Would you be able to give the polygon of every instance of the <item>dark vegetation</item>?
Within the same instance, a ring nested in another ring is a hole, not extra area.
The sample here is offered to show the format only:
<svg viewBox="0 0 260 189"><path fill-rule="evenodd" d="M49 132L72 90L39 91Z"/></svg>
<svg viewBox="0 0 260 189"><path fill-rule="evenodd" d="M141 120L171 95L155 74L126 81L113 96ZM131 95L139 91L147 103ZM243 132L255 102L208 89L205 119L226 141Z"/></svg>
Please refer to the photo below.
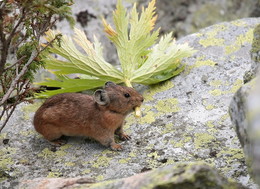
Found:
<svg viewBox="0 0 260 189"><path fill-rule="evenodd" d="M72 0L4 0L0 2L0 84L0 120L2 124L0 126L0 133L5 126L18 104L22 102L31 102L31 98L36 89L32 87L32 82L34 78L34 74L42 67L44 67L44 63L41 60L44 56L46 50L55 40L59 40L60 35L55 36L53 40L43 45L40 41L45 32L49 29L54 27L55 21L63 19L67 19L72 26L74 21L71 15L71 11L70 7L73 3Z"/></svg>

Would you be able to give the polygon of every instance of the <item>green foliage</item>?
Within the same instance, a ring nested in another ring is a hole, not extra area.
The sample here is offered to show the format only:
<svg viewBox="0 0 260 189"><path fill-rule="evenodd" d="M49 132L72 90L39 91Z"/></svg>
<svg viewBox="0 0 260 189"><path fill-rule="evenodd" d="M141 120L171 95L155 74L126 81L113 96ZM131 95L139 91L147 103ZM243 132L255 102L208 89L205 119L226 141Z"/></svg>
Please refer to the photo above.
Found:
<svg viewBox="0 0 260 189"><path fill-rule="evenodd" d="M87 39L83 31L75 29L74 41L70 38L66 36L62 37L60 43L55 44L49 48L50 53L54 53L64 58L61 60L50 55L45 60L47 69L56 71L52 72L59 77L58 81L52 80L38 84L43 85L61 87L61 90L51 91L47 91L41 94L40 97L47 97L58 93L69 92L75 92L94 88L102 86L105 81L112 81L118 83L124 83L128 86L132 86L131 83L137 83L147 85L154 84L168 79L179 74L185 68L181 63L181 59L189 56L193 54L194 50L186 44L176 44L172 37L172 33L166 35L160 38L159 42L155 44L158 38L159 30L153 31L157 17L155 14L155 0L151 1L146 9L143 8L141 14L137 12L135 3L129 14L123 6L121 0L118 0L116 9L113 14L115 29L103 19L103 25L109 39L115 44L122 69L118 70L109 63L105 61L102 55L102 46L95 37L93 44ZM58 32L49 30L46 34L46 40L50 42ZM73 79L60 75L67 75L70 74L79 74L79 77L85 79ZM74 42L84 50L85 54L81 53L75 46Z"/></svg>

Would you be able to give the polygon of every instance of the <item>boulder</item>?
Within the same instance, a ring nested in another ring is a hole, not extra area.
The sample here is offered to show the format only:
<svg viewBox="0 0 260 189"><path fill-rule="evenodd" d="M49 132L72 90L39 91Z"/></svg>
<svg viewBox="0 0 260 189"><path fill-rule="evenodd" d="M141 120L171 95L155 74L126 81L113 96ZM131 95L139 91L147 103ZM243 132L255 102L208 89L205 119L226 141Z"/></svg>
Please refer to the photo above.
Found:
<svg viewBox="0 0 260 189"><path fill-rule="evenodd" d="M239 139L244 151L249 171L254 178L256 182L260 185L260 126L260 74L254 79L250 81L250 79L255 77L260 64L260 24L254 29L254 38L251 52L252 62L251 69L245 74L244 78L248 78L249 83L244 85L237 91L232 100L230 104L230 111L229 111L231 119L234 125Z"/></svg>
<svg viewBox="0 0 260 189"><path fill-rule="evenodd" d="M251 68L250 52L254 28L260 22L260 18L248 18L230 22L226 22L211 26L179 40L178 43L188 43L198 51L193 56L182 61L186 64L185 71L178 76L160 84L152 86L135 86L143 94L145 101L142 107L143 116L139 120L130 115L126 119L125 131L132 136L132 140L123 142L118 141L125 147L123 152L114 152L93 141L79 137L71 137L66 145L55 149L34 130L31 122L33 114L40 103L32 105L20 105L9 123L0 135L1 144L0 148L1 186L15 188L19 181L37 178L66 177L86 177L101 181L129 177L147 170L154 169L183 162L192 162L203 161L215 168L228 179L233 179L248 188L256 188L247 171L243 152L237 136L229 118L228 109L229 104L234 94L243 84L243 74Z"/></svg>
<svg viewBox="0 0 260 189"><path fill-rule="evenodd" d="M147 188L157 188L164 189L168 188L189 189L220 189L218 188L227 189L240 189L244 188L244 187L229 180L218 174L216 170L205 164L201 163L180 163L175 165L171 165L161 168L132 176L131 177L95 183L90 179L86 178L47 178L30 180L22 182L19 188L33 189L37 188L44 189L61 189L59 188L68 189L84 188L99 189L115 189L124 188L128 189Z"/></svg>

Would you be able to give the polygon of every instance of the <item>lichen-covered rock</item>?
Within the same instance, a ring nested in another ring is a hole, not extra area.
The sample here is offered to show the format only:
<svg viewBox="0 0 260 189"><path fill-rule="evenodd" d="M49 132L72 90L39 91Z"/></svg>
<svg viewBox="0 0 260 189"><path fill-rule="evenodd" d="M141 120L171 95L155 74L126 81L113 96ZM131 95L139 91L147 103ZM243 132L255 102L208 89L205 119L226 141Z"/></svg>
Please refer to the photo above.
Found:
<svg viewBox="0 0 260 189"><path fill-rule="evenodd" d="M244 76L244 82L246 83L250 81L251 80L256 77L257 71L259 70L260 64L260 24L256 26L254 30L254 36L252 44L251 55L252 61L250 70L247 71Z"/></svg>
<svg viewBox="0 0 260 189"><path fill-rule="evenodd" d="M244 151L249 171L254 178L256 182L260 185L260 153L259 155L260 149L260 86L256 84L260 82L260 78L257 78L240 88L234 96L231 102L230 107L230 114L232 121L235 126L237 134Z"/></svg>
<svg viewBox="0 0 260 189"><path fill-rule="evenodd" d="M150 87L137 86L138 90L144 95L145 101L142 107L143 115L139 121L132 115L127 116L125 128L127 133L131 135L132 140L123 142L124 152L114 152L93 141L78 137L71 137L66 145L59 148L54 148L38 134L34 131L31 121L33 113L39 104L32 106L20 106L13 117L14 118L0 135L0 141L2 141L0 153L0 166L2 171L1 185L14 188L18 180L26 180L41 177L76 177L80 176L93 178L97 181L116 179L132 176L145 170L153 169L180 162L204 161L213 166L225 177L233 179L247 187L252 189L256 188L248 174L242 149L234 129L229 118L228 107L233 95L243 84L243 75L251 66L250 51L253 38L253 30L260 22L260 18L249 18L231 22L221 23L204 29L197 33L182 38L178 43L188 43L197 50L196 54L184 60L186 67L185 71L178 76L168 81Z"/></svg>
<svg viewBox="0 0 260 189"><path fill-rule="evenodd" d="M36 188L47 189L60 189L58 188L71 189L87 188L96 189L121 189L153 188L167 189L167 188L190 189L220 189L218 188L227 189L240 189L245 188L241 185L228 180L219 174L216 170L205 164L201 163L179 163L181 164L172 165L161 168L151 171L139 174L126 178L107 181L102 182L98 183L91 183L91 180L84 178L62 178L42 179L38 179L30 180L22 182L19 188L22 189L32 189Z"/></svg>
<svg viewBox="0 0 260 189"><path fill-rule="evenodd" d="M243 86L237 91L232 100L230 104L230 112L231 119L234 125L239 139L244 151L249 171L254 178L256 182L260 185L260 133L260 88L259 84L260 80L260 76L252 80L256 75L258 69L259 71L260 59L260 24L255 27L254 32L254 37L252 45L251 54L252 61L251 68L244 76L244 81L247 77L246 82L251 81Z"/></svg>

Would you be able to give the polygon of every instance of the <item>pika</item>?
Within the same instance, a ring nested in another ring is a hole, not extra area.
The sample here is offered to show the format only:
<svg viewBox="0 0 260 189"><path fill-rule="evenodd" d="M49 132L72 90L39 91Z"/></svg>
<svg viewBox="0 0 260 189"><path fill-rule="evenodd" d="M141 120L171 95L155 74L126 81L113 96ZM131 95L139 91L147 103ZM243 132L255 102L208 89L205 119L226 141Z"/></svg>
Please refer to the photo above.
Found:
<svg viewBox="0 0 260 189"><path fill-rule="evenodd" d="M132 138L123 132L123 127L124 121L126 116L133 111L135 107L140 107L144 99L142 95L132 88L118 85L112 82L106 82L104 88L96 90L93 96L77 93L66 93L55 95L45 101L39 109L35 112L33 123L36 131L40 133L46 139L53 144L57 145L61 145L60 136L85 136L94 139L103 145L109 147L113 150L123 150L122 145L115 143L114 134L118 135L121 140L128 140Z"/></svg>

